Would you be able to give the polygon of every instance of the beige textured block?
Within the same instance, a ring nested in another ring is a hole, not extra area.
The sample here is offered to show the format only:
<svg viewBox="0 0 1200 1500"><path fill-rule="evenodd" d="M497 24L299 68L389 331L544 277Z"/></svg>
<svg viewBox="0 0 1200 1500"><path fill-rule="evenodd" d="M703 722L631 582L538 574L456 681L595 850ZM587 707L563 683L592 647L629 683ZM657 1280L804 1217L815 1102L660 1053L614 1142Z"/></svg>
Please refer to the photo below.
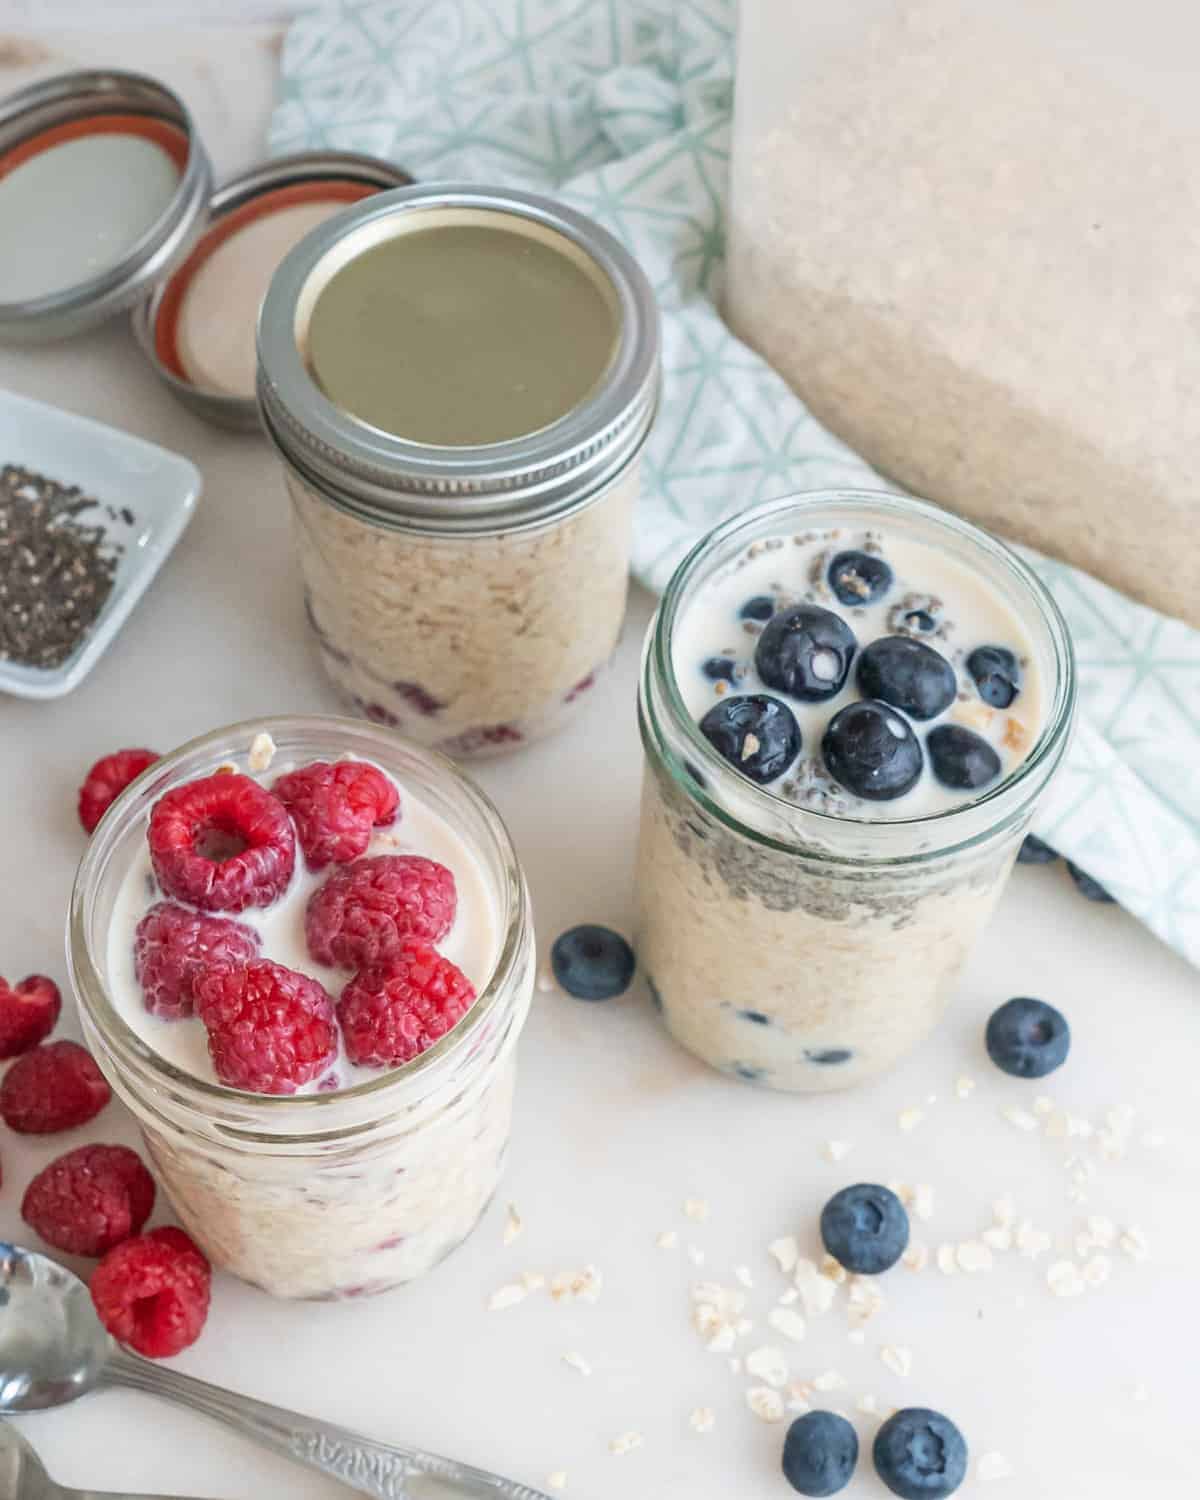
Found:
<svg viewBox="0 0 1200 1500"><path fill-rule="evenodd" d="M774 111L757 96L739 121L735 158L727 312L736 331L778 367L821 419L884 474L1006 535L1071 561L1151 605L1200 626L1200 138L1078 57L951 0L871 6L876 21L838 44ZM747 50L764 47L743 16L743 91Z"/></svg>

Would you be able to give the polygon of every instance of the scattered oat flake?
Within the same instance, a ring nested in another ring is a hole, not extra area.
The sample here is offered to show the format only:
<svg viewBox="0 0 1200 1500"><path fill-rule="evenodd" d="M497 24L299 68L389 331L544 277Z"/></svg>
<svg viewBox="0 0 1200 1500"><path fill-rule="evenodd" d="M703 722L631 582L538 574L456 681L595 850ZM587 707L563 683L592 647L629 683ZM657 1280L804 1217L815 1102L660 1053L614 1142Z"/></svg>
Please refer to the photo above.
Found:
<svg viewBox="0 0 1200 1500"><path fill-rule="evenodd" d="M800 1313L787 1306L778 1306L771 1309L767 1316L768 1324L785 1337L794 1342L800 1342L805 1338L807 1329L806 1320Z"/></svg>
<svg viewBox="0 0 1200 1500"><path fill-rule="evenodd" d="M827 1370L814 1378L812 1385L815 1390L825 1392L845 1388L847 1384L845 1377L835 1370Z"/></svg>
<svg viewBox="0 0 1200 1500"><path fill-rule="evenodd" d="M1012 1197L1006 1195L994 1201L992 1205L993 1224L1003 1226L1010 1225L1015 1217L1015 1205Z"/></svg>
<svg viewBox="0 0 1200 1500"><path fill-rule="evenodd" d="M1033 1111L1036 1115L1044 1117L1053 1114L1055 1109L1054 1101L1050 1097L1043 1095L1038 1095L1033 1102Z"/></svg>
<svg viewBox="0 0 1200 1500"><path fill-rule="evenodd" d="M684 1213L687 1218L697 1222L705 1222L709 1217L710 1209L707 1200L700 1198L688 1198L684 1204Z"/></svg>
<svg viewBox="0 0 1200 1500"><path fill-rule="evenodd" d="M522 1273L521 1281L526 1291L531 1293L543 1289L546 1284L546 1277L542 1273L528 1270Z"/></svg>
<svg viewBox="0 0 1200 1500"><path fill-rule="evenodd" d="M851 1142L831 1139L824 1143L823 1152L826 1159L832 1163L838 1163L846 1157L852 1148Z"/></svg>
<svg viewBox="0 0 1200 1500"><path fill-rule="evenodd" d="M794 1237L789 1236L773 1241L768 1247L768 1253L774 1258L780 1269L785 1275L790 1274L795 1269L799 1255L797 1242Z"/></svg>
<svg viewBox="0 0 1200 1500"><path fill-rule="evenodd" d="M979 1239L961 1242L956 1248L956 1258L959 1268L965 1272L972 1273L990 1271L993 1267L994 1261L991 1249Z"/></svg>
<svg viewBox="0 0 1200 1500"><path fill-rule="evenodd" d="M1113 1221L1104 1216L1092 1215L1087 1218L1087 1230L1095 1247L1101 1249L1111 1248L1116 1238L1117 1228Z"/></svg>
<svg viewBox="0 0 1200 1500"><path fill-rule="evenodd" d="M1049 1249L1052 1244L1052 1237L1048 1232L1036 1229L1029 1220L1024 1220L1016 1227L1015 1242L1019 1253L1026 1258L1035 1259Z"/></svg>
<svg viewBox="0 0 1200 1500"><path fill-rule="evenodd" d="M256 735L251 744L248 756L248 769L252 772L259 773L265 771L269 768L276 753L277 747L270 734L264 731Z"/></svg>
<svg viewBox="0 0 1200 1500"><path fill-rule="evenodd" d="M568 1482L568 1477L566 1471L558 1470L550 1473L547 1477L546 1482L549 1488L559 1490L565 1490Z"/></svg>
<svg viewBox="0 0 1200 1500"><path fill-rule="evenodd" d="M598 1301L602 1287L602 1274L593 1266L589 1265L580 1270L558 1272L550 1283L551 1297L557 1302L565 1299L580 1300L592 1303Z"/></svg>
<svg viewBox="0 0 1200 1500"><path fill-rule="evenodd" d="M851 1281L848 1294L847 1316L850 1326L855 1328L863 1326L882 1309L885 1299L876 1279L872 1277L855 1276Z"/></svg>
<svg viewBox="0 0 1200 1500"><path fill-rule="evenodd" d="M751 1271L746 1265L739 1265L734 1268L733 1274L735 1278L743 1287L752 1288L754 1283Z"/></svg>
<svg viewBox="0 0 1200 1500"><path fill-rule="evenodd" d="M918 1241L912 1241L902 1255L902 1261L906 1268L911 1271L918 1272L926 1268L929 1260L929 1250L927 1245Z"/></svg>
<svg viewBox="0 0 1200 1500"><path fill-rule="evenodd" d="M768 1423L775 1423L781 1421L784 1415L784 1401L779 1392L768 1386L756 1386L748 1389L746 1393L747 1404L752 1412L761 1420Z"/></svg>
<svg viewBox="0 0 1200 1500"><path fill-rule="evenodd" d="M955 1274L958 1270L955 1247L951 1244L944 1243L938 1246L936 1253L936 1260L939 1270L946 1275Z"/></svg>
<svg viewBox="0 0 1200 1500"><path fill-rule="evenodd" d="M1013 1231L1006 1225L993 1225L981 1232L980 1238L985 1245L996 1251L1009 1251L1013 1245Z"/></svg>
<svg viewBox="0 0 1200 1500"><path fill-rule="evenodd" d="M776 1348L765 1346L752 1351L745 1359L745 1369L748 1374L775 1388L782 1388L788 1381L789 1371L786 1357Z"/></svg>
<svg viewBox="0 0 1200 1500"><path fill-rule="evenodd" d="M700 1434L711 1432L715 1424L715 1415L712 1409L707 1407L697 1407L692 1410L689 1417L689 1424L694 1431Z"/></svg>
<svg viewBox="0 0 1200 1500"><path fill-rule="evenodd" d="M806 1414L812 1410L810 1403L802 1396L794 1395L789 1397L786 1406L788 1412L798 1415L802 1415Z"/></svg>
<svg viewBox="0 0 1200 1500"><path fill-rule="evenodd" d="M523 1225L521 1217L513 1204L509 1203L507 1207L506 1219L502 1235L504 1245L510 1245L517 1239L522 1231Z"/></svg>
<svg viewBox="0 0 1200 1500"><path fill-rule="evenodd" d="M1088 1286L1095 1287L1102 1285L1108 1280L1111 1273L1112 1263L1108 1256L1102 1255L1094 1255L1086 1261L1082 1268L1082 1278Z"/></svg>
<svg viewBox="0 0 1200 1500"><path fill-rule="evenodd" d="M1069 1260L1061 1260L1051 1264L1046 1273L1047 1284L1054 1295L1061 1297L1071 1297L1079 1295L1085 1290L1085 1283L1075 1263Z"/></svg>
<svg viewBox="0 0 1200 1500"><path fill-rule="evenodd" d="M672 1250L676 1248L678 1244L678 1236L675 1230L667 1230L659 1233L656 1239L656 1247L663 1250Z"/></svg>
<svg viewBox="0 0 1200 1500"><path fill-rule="evenodd" d="M1001 1453L990 1451L981 1455L976 1467L976 1479L982 1483L1013 1477L1013 1470L1008 1460Z"/></svg>
<svg viewBox="0 0 1200 1500"><path fill-rule="evenodd" d="M1149 1247L1146 1237L1140 1229L1131 1226L1124 1229L1121 1233L1118 1240L1119 1248L1128 1256L1136 1261L1145 1261L1149 1255Z"/></svg>
<svg viewBox="0 0 1200 1500"><path fill-rule="evenodd" d="M829 1311L835 1299L839 1282L845 1280L846 1272L837 1262L831 1262L836 1269L837 1275L818 1267L810 1259L802 1258L797 1262L794 1278L794 1285L800 1296L806 1317L819 1316Z"/></svg>
<svg viewBox="0 0 1200 1500"><path fill-rule="evenodd" d="M488 1303L488 1311L504 1310L524 1300L528 1294L528 1290L522 1283L510 1283L502 1286L492 1293Z"/></svg>
<svg viewBox="0 0 1200 1500"><path fill-rule="evenodd" d="M918 1107L913 1106L902 1110L897 1117L897 1122L901 1132L910 1132L917 1126L924 1117L924 1111Z"/></svg>
<svg viewBox="0 0 1200 1500"><path fill-rule="evenodd" d="M911 1372L913 1360L911 1349L901 1346L884 1345L880 1351L880 1358L883 1363L898 1376L907 1377Z"/></svg>
<svg viewBox="0 0 1200 1500"><path fill-rule="evenodd" d="M705 1255L703 1250L692 1244L688 1244L686 1252L688 1257L692 1264L698 1267L702 1267L705 1262Z"/></svg>
<svg viewBox="0 0 1200 1500"><path fill-rule="evenodd" d="M536 981L536 986L539 992L548 993L557 989L557 984L550 966L546 964L540 968Z"/></svg>
<svg viewBox="0 0 1200 1500"><path fill-rule="evenodd" d="M856 1409L861 1413L868 1415L878 1415L878 1405L875 1397L870 1394L865 1394L856 1401Z"/></svg>
<svg viewBox="0 0 1200 1500"><path fill-rule="evenodd" d="M848 1274L843 1266L832 1255L825 1253L818 1269L821 1276L831 1281L836 1285L841 1285L846 1279ZM797 1275L797 1285L799 1285L799 1275Z"/></svg>
<svg viewBox="0 0 1200 1500"><path fill-rule="evenodd" d="M785 1289L779 1296L778 1301L780 1305L785 1307L790 1306L798 1300L800 1293L794 1285Z"/></svg>
<svg viewBox="0 0 1200 1500"><path fill-rule="evenodd" d="M931 1184L917 1184L913 1194L912 1205L915 1216L923 1221L927 1221L932 1218L934 1211L934 1191Z"/></svg>
<svg viewBox="0 0 1200 1500"><path fill-rule="evenodd" d="M562 1355L562 1361L581 1375L585 1377L592 1375L592 1367L582 1354L577 1351L568 1351Z"/></svg>
<svg viewBox="0 0 1200 1500"><path fill-rule="evenodd" d="M1001 1112L1004 1118L1011 1124L1022 1131L1031 1132L1038 1129L1038 1118L1029 1111L1019 1106L1011 1105L1005 1107Z"/></svg>
<svg viewBox="0 0 1200 1500"><path fill-rule="evenodd" d="M630 1430L619 1435L610 1441L609 1448L610 1453L615 1456L622 1456L642 1446L644 1441L641 1433L635 1430Z"/></svg>
<svg viewBox="0 0 1200 1500"><path fill-rule="evenodd" d="M975 1080L968 1076L964 1075L958 1078L956 1082L955 1089L956 1094L959 1099L967 1099L976 1086Z"/></svg>

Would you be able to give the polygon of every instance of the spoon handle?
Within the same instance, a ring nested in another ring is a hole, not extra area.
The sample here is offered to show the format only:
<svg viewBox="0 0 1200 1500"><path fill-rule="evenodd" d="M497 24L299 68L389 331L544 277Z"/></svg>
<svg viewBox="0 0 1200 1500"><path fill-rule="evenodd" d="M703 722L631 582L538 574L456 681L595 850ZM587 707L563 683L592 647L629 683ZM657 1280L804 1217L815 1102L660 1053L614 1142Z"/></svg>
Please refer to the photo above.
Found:
<svg viewBox="0 0 1200 1500"><path fill-rule="evenodd" d="M345 1428L316 1420L153 1364L123 1350L113 1353L101 1376L102 1384L121 1386L158 1396L208 1416L281 1455L323 1473L379 1500L450 1500L456 1496L477 1500L548 1500L544 1493L486 1471L427 1453L379 1442Z"/></svg>

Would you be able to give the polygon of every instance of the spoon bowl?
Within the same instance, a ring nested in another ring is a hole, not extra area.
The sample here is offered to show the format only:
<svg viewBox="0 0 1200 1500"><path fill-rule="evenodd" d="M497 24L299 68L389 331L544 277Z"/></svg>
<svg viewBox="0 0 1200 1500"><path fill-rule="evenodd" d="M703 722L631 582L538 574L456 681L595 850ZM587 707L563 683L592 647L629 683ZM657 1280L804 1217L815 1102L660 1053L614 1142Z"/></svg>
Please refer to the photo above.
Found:
<svg viewBox="0 0 1200 1500"><path fill-rule="evenodd" d="M48 1258L0 1241L0 1413L40 1411L72 1401L94 1387L114 1351L113 1342L98 1320L87 1288L73 1273Z"/></svg>

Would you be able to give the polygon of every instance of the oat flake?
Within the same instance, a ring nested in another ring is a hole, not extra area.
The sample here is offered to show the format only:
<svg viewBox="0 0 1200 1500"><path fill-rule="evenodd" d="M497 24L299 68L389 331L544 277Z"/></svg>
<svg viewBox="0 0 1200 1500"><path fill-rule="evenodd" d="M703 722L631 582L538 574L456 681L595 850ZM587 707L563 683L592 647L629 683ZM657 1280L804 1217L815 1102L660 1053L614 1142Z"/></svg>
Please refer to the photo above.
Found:
<svg viewBox="0 0 1200 1500"><path fill-rule="evenodd" d="M715 1423L715 1415L712 1409L707 1407L699 1407L692 1410L689 1417L689 1424L694 1431L700 1434L706 1434L713 1430Z"/></svg>
<svg viewBox="0 0 1200 1500"><path fill-rule="evenodd" d="M1005 1107L1001 1112L1004 1118L1011 1124L1022 1131L1029 1132L1038 1130L1038 1118L1030 1112L1019 1106L1011 1105Z"/></svg>
<svg viewBox="0 0 1200 1500"><path fill-rule="evenodd" d="M964 1074L957 1079L955 1087L955 1091L958 1098L964 1100L968 1098L976 1086L975 1080Z"/></svg>
<svg viewBox="0 0 1200 1500"><path fill-rule="evenodd" d="M902 1346L884 1345L880 1351L880 1358L883 1363L898 1376L906 1377L911 1374L913 1359L911 1350Z"/></svg>
<svg viewBox="0 0 1200 1500"><path fill-rule="evenodd" d="M526 1287L519 1283L509 1283L497 1289L490 1297L488 1303L488 1311L504 1310L524 1300L528 1293Z"/></svg>
<svg viewBox="0 0 1200 1500"><path fill-rule="evenodd" d="M568 1477L566 1471L558 1470L548 1474L546 1482L549 1488L559 1490L565 1490L568 1482Z"/></svg>
<svg viewBox="0 0 1200 1500"><path fill-rule="evenodd" d="M768 1247L768 1252L776 1261L781 1271L786 1275L790 1274L796 1266L798 1258L798 1246L795 1238L790 1236L773 1241Z"/></svg>
<svg viewBox="0 0 1200 1500"><path fill-rule="evenodd" d="M786 1306L778 1306L771 1309L767 1316L767 1323L785 1337L794 1342L800 1342L805 1338L807 1329L805 1318L801 1314Z"/></svg>
<svg viewBox="0 0 1200 1500"><path fill-rule="evenodd" d="M676 1248L678 1244L678 1236L675 1230L667 1230L659 1233L656 1239L656 1247L662 1250L672 1250Z"/></svg>
<svg viewBox="0 0 1200 1500"><path fill-rule="evenodd" d="M1061 1297L1071 1297L1080 1295L1085 1289L1085 1283L1075 1263L1066 1259L1051 1264L1046 1273L1047 1284L1054 1295Z"/></svg>
<svg viewBox="0 0 1200 1500"><path fill-rule="evenodd" d="M688 1198L684 1204L684 1213L687 1218L696 1222L705 1222L709 1218L710 1210L707 1200L700 1198Z"/></svg>
<svg viewBox="0 0 1200 1500"><path fill-rule="evenodd" d="M821 1392L826 1392L845 1388L847 1384L845 1377L835 1370L828 1370L815 1377L812 1383L814 1389Z"/></svg>
<svg viewBox="0 0 1200 1500"><path fill-rule="evenodd" d="M767 1346L752 1351L745 1359L745 1369L748 1374L766 1382L770 1387L781 1388L787 1383L789 1376L788 1362L780 1350Z"/></svg>
<svg viewBox="0 0 1200 1500"><path fill-rule="evenodd" d="M957 1246L956 1257L959 1268L965 1272L972 1273L991 1271L994 1263L991 1249L984 1243L978 1240L964 1241Z"/></svg>
<svg viewBox="0 0 1200 1500"><path fill-rule="evenodd" d="M576 1351L568 1351L561 1356L563 1363L576 1371L582 1376L586 1377L592 1375L592 1367L582 1354Z"/></svg>
<svg viewBox="0 0 1200 1500"><path fill-rule="evenodd" d="M643 1437L641 1433L635 1430L630 1430L612 1439L609 1444L609 1451L614 1456L622 1456L643 1446Z"/></svg>
<svg viewBox="0 0 1200 1500"><path fill-rule="evenodd" d="M513 1243L519 1236L523 1227L521 1218L513 1204L509 1202L502 1237L503 1244L507 1246Z"/></svg>
<svg viewBox="0 0 1200 1500"><path fill-rule="evenodd" d="M836 1164L845 1158L853 1147L849 1141L831 1140L826 1141L823 1150L823 1154L828 1161Z"/></svg>
<svg viewBox="0 0 1200 1500"><path fill-rule="evenodd" d="M902 1132L909 1133L919 1124L924 1117L924 1111L918 1107L910 1107L901 1111L897 1118L898 1126Z"/></svg>
<svg viewBox="0 0 1200 1500"><path fill-rule="evenodd" d="M747 1390L746 1395L747 1404L752 1412L761 1420L768 1423L776 1423L782 1420L784 1413L784 1401L779 1392L767 1386L756 1386Z"/></svg>

